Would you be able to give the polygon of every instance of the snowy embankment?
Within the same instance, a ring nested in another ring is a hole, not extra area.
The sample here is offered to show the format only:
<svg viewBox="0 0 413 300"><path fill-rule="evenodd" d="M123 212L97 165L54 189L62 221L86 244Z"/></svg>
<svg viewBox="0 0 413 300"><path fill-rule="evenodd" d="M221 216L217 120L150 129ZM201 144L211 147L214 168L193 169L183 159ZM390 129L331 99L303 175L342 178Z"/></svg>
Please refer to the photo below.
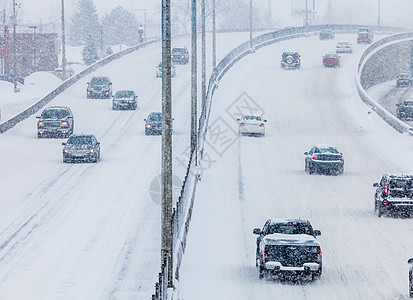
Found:
<svg viewBox="0 0 413 300"><path fill-rule="evenodd" d="M222 79L213 100L210 124L212 134L207 138L203 166L202 180L198 185L192 220L179 280L179 299L318 299L408 299L408 270L407 259L413 256L413 248L411 219L388 216L379 218L374 211L374 190L372 183L378 181L384 172L413 173L413 148L410 137L398 133L361 101L354 83L355 67L366 46L356 44L354 35L337 35L335 41L319 41L317 37L288 41L261 49L237 63ZM255 264L256 237L252 233L252 228L261 227L268 218L287 218L310 219L314 228L322 230L319 240L323 253L323 276L316 282L293 283L259 279ZM335 145L344 154L345 169L343 176L309 175L304 172L304 152L320 142ZM262 113L267 121L265 138L237 137L238 125L233 116L242 113ZM353 54L342 54L341 69L321 68L321 55L334 52L336 41L351 41L354 46ZM278 57L286 50L301 52L302 68L298 71L280 70Z"/></svg>

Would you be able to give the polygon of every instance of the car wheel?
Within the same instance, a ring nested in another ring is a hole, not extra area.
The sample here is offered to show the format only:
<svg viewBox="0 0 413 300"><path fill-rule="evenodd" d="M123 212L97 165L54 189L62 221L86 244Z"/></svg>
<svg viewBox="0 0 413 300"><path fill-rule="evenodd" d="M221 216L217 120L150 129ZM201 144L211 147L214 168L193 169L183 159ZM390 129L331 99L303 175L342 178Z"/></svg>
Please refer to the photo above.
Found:
<svg viewBox="0 0 413 300"><path fill-rule="evenodd" d="M113 111L114 110L117 110L116 106L112 106Z"/></svg>
<svg viewBox="0 0 413 300"><path fill-rule="evenodd" d="M412 270L409 270L409 297L412 298L413 298L413 275Z"/></svg>
<svg viewBox="0 0 413 300"><path fill-rule="evenodd" d="M264 278L267 274L267 270L264 268L260 266L259 267L259 279L264 279Z"/></svg>
<svg viewBox="0 0 413 300"><path fill-rule="evenodd" d="M315 173L315 169L310 163L308 167L309 174L314 174Z"/></svg>
<svg viewBox="0 0 413 300"><path fill-rule="evenodd" d="M343 175L344 171L344 167L343 166L339 168L338 171L338 175Z"/></svg>
<svg viewBox="0 0 413 300"><path fill-rule="evenodd" d="M381 217L384 213L382 206L379 202L377 207L378 213L378 217Z"/></svg>

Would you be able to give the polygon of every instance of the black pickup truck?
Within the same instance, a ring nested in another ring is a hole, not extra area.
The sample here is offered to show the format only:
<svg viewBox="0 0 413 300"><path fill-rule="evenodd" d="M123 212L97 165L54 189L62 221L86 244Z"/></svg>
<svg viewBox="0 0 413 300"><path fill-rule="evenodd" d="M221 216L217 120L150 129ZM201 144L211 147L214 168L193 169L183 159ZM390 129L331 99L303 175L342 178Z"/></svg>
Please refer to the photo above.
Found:
<svg viewBox="0 0 413 300"><path fill-rule="evenodd" d="M408 214L413 213L413 175L403 174L389 174L385 173L382 177L379 183L374 183L373 186L377 188L374 196L375 204L375 210L378 214L378 218L389 212L409 213Z"/></svg>
<svg viewBox="0 0 413 300"><path fill-rule="evenodd" d="M262 229L254 228L253 233L259 235L257 238L256 265L259 271L259 278L263 278L267 275L274 275L281 277L288 275L294 275L311 276L312 280L319 278L322 273L322 257L321 248L315 237L322 234L319 230L314 230L308 220L294 219L268 219Z"/></svg>

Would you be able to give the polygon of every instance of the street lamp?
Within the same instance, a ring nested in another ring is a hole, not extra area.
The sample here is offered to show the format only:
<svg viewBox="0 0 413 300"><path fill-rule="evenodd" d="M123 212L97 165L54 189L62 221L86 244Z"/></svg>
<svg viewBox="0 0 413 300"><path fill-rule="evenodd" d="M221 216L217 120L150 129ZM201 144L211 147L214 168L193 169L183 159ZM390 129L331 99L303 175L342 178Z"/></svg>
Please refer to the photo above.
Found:
<svg viewBox="0 0 413 300"><path fill-rule="evenodd" d="M34 51L34 55L33 62L34 72L38 71L37 70L37 60L36 53L37 47L36 32L37 26L29 26L30 29L33 29L33 37Z"/></svg>

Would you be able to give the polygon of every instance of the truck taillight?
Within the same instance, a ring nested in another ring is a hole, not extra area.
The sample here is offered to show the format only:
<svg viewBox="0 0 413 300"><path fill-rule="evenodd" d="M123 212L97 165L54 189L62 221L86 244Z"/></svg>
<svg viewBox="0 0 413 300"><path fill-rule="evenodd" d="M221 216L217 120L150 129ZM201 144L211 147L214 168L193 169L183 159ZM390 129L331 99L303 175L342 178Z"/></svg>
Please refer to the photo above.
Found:
<svg viewBox="0 0 413 300"><path fill-rule="evenodd" d="M320 263L321 261L321 248L317 248L317 263Z"/></svg>
<svg viewBox="0 0 413 300"><path fill-rule="evenodd" d="M268 246L265 246L264 249L264 260L267 261L268 261L268 254L269 250Z"/></svg>

